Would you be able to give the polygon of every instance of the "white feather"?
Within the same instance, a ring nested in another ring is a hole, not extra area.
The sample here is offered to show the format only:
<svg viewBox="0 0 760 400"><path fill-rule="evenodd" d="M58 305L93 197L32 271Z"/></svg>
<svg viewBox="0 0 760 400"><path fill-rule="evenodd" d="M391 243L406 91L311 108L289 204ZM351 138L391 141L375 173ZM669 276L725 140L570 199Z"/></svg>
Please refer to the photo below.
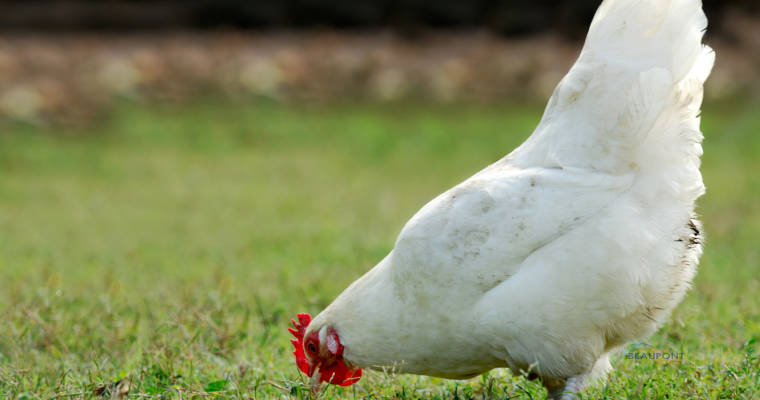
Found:
<svg viewBox="0 0 760 400"><path fill-rule="evenodd" d="M705 191L699 170L702 136L698 127L703 84L714 63L714 53L700 43L706 23L699 0L606 0L598 11L579 59L557 88L535 133L513 153L428 203L404 227L392 252L367 274L355 282L312 322L310 330L332 325L345 345L345 357L353 364L366 367L394 367L403 372L458 378L475 375L497 367L534 370L547 381L589 374L600 377L609 370L608 353L628 341L652 334L682 298L693 276L701 249L696 225L692 225L695 200Z"/></svg>

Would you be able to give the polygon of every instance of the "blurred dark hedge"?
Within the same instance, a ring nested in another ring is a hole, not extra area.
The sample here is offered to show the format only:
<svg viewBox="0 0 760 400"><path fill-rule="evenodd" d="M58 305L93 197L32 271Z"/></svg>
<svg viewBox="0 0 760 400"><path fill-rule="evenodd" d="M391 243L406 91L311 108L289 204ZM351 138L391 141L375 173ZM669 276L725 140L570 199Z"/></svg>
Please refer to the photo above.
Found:
<svg viewBox="0 0 760 400"><path fill-rule="evenodd" d="M484 28L503 35L518 35L550 30L572 35L583 34L600 0L537 0L530 2L522 0L259 0L250 1L228 0L16 0L0 2L0 30L51 31L71 30L78 31L196 29L232 28L237 29L302 28L390 28L412 35L420 28ZM758 12L760 0L704 0L705 7L716 31L724 13L729 11Z"/></svg>

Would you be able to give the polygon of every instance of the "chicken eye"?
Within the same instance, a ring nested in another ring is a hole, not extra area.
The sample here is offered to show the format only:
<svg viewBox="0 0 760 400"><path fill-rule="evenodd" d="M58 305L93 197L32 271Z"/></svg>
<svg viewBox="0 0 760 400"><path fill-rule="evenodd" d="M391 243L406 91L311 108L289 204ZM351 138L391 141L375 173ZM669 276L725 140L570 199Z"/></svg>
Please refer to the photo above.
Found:
<svg viewBox="0 0 760 400"><path fill-rule="evenodd" d="M317 348L315 343L313 342L309 342L307 345L307 350L311 353L317 354Z"/></svg>

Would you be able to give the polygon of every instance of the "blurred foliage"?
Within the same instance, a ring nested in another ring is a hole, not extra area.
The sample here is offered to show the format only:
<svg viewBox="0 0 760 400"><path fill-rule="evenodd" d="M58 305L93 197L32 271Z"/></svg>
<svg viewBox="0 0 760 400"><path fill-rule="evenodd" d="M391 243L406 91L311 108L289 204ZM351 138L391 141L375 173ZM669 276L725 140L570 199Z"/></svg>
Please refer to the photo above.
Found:
<svg viewBox="0 0 760 400"><path fill-rule="evenodd" d="M524 1L508 0L442 1L402 0L270 0L252 1L224 0L112 0L13 0L0 2L0 126L16 120L39 125L85 125L104 117L119 100L162 102L188 101L199 95L239 99L262 97L284 102L312 102L369 99L382 102L415 99L442 102L468 101L497 103L510 99L546 99L580 52L581 40L600 0ZM714 99L750 94L760 97L760 14L757 0L704 1L710 24L706 40L718 51L718 64L707 86L707 97Z"/></svg>
<svg viewBox="0 0 760 400"><path fill-rule="evenodd" d="M392 102L413 99L445 103L456 102L497 103L524 99L545 101L574 61L581 48L581 42L557 35L544 35L507 40L487 33L469 30L453 32L429 32L412 40L388 32L340 33L327 31L194 33L148 33L124 35L103 35L88 33L10 35L0 38L0 126L11 121L22 121L39 125L85 125L103 118L121 100L153 103L191 101L194 97L213 95L221 98L245 100L257 97L279 101L311 103L365 100ZM718 54L718 63L707 85L707 97L713 99L760 93L760 26L755 19L736 15L730 37L710 40Z"/></svg>

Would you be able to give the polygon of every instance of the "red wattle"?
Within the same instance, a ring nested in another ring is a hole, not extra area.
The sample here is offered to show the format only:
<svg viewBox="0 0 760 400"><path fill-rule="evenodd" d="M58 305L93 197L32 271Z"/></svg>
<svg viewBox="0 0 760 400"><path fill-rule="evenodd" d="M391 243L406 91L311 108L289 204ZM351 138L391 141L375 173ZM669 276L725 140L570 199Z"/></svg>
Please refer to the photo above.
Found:
<svg viewBox="0 0 760 400"><path fill-rule="evenodd" d="M341 383L338 385L343 386L349 386L359 381L362 376L362 369L359 368L354 371L352 375L347 378Z"/></svg>
<svg viewBox="0 0 760 400"><path fill-rule="evenodd" d="M327 367L320 369L320 381L343 386L348 386L357 382L362 376L362 369L349 370L342 360L338 360L333 364Z"/></svg>

